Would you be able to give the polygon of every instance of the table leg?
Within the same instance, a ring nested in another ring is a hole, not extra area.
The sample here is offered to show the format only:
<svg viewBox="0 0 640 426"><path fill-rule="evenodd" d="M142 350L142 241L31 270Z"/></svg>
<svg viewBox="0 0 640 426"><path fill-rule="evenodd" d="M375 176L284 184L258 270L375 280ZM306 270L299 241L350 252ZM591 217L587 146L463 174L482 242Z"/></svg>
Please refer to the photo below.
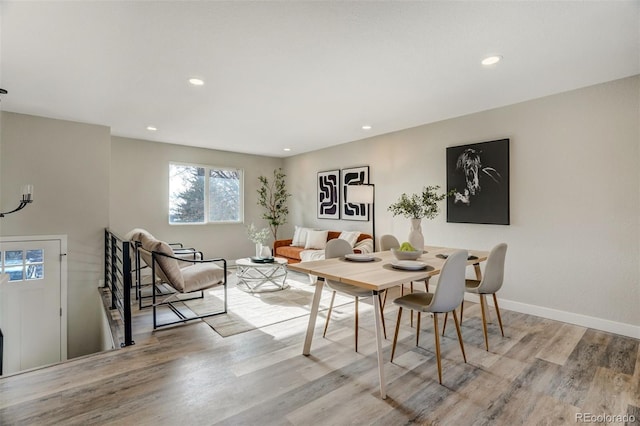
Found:
<svg viewBox="0 0 640 426"><path fill-rule="evenodd" d="M288 272L286 266L275 263L267 266L249 266L239 265L237 270L238 288L246 292L255 293L267 292L284 290L290 286L286 282ZM264 285L267 285L267 288L260 288Z"/></svg>
<svg viewBox="0 0 640 426"><path fill-rule="evenodd" d="M382 322L380 298L378 296L379 291L374 291L373 294L374 307L375 325L377 352L378 366L379 372L380 390L381 398L386 400L386 385L384 377L384 368L382 346L383 337L382 336Z"/></svg>
<svg viewBox="0 0 640 426"><path fill-rule="evenodd" d="M319 304L321 299L322 291L324 284L324 280L316 280L314 296L312 302L311 311L305 339L303 351L303 355L310 355L310 350L314 332L317 316L319 308Z"/></svg>

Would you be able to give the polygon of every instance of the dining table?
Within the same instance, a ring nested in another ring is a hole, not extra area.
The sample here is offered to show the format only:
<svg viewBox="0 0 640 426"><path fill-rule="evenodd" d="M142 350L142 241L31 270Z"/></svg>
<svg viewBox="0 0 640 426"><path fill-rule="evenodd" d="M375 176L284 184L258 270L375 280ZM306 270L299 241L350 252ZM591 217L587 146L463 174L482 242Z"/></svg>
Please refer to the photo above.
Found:
<svg viewBox="0 0 640 426"><path fill-rule="evenodd" d="M425 246L422 254L417 260L425 265L416 264L410 269L398 269L399 264L394 255L391 251L382 251L371 253L367 256L351 256L309 261L288 265L289 269L322 278L316 280L315 289L303 349L303 355L310 355L312 342L322 293L325 280L343 283L371 290L373 295L378 371L379 375L380 395L382 399L386 399L386 385L384 375L382 324L381 308L378 294L390 288L414 281L426 281L440 273L447 256L458 249L445 247ZM466 250L469 254L467 265L474 268L476 279L481 280L481 272L480 263L486 261L489 251Z"/></svg>

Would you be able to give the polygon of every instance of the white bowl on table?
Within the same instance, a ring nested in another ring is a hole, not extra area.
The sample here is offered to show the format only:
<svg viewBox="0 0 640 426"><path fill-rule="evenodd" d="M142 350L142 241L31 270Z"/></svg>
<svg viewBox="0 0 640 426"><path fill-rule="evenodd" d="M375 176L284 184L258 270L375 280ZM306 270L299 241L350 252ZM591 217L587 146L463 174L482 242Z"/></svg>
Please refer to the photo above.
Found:
<svg viewBox="0 0 640 426"><path fill-rule="evenodd" d="M423 252L418 250L412 251L402 251L398 249L392 247L391 251L398 261L399 260L416 260L421 256Z"/></svg>

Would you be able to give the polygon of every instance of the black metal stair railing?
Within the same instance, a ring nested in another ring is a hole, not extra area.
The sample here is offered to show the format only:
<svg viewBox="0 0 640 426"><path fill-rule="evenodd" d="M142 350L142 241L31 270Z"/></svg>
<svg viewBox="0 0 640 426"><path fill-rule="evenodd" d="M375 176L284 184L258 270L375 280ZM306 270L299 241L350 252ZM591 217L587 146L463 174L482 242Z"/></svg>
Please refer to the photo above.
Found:
<svg viewBox="0 0 640 426"><path fill-rule="evenodd" d="M105 287L108 287L111 293L111 304L110 309L114 310L117 309L122 320L123 326L123 342L119 342L121 347L133 345L135 343L132 338L131 300L132 278L132 267L129 241L124 240L113 233L109 229L105 229Z"/></svg>

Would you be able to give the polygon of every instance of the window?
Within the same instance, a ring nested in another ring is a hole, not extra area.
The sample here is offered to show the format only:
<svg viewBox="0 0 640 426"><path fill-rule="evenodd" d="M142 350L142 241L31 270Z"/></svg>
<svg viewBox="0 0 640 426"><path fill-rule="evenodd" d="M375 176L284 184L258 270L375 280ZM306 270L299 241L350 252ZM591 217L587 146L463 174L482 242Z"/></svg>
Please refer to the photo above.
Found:
<svg viewBox="0 0 640 426"><path fill-rule="evenodd" d="M243 222L243 190L242 170L236 169L174 163L169 164L169 224L237 223Z"/></svg>
<svg viewBox="0 0 640 426"><path fill-rule="evenodd" d="M3 253L0 251L0 271L9 275L9 281L14 281L35 280L44 278L44 249L36 249L34 250L8 250Z"/></svg>

